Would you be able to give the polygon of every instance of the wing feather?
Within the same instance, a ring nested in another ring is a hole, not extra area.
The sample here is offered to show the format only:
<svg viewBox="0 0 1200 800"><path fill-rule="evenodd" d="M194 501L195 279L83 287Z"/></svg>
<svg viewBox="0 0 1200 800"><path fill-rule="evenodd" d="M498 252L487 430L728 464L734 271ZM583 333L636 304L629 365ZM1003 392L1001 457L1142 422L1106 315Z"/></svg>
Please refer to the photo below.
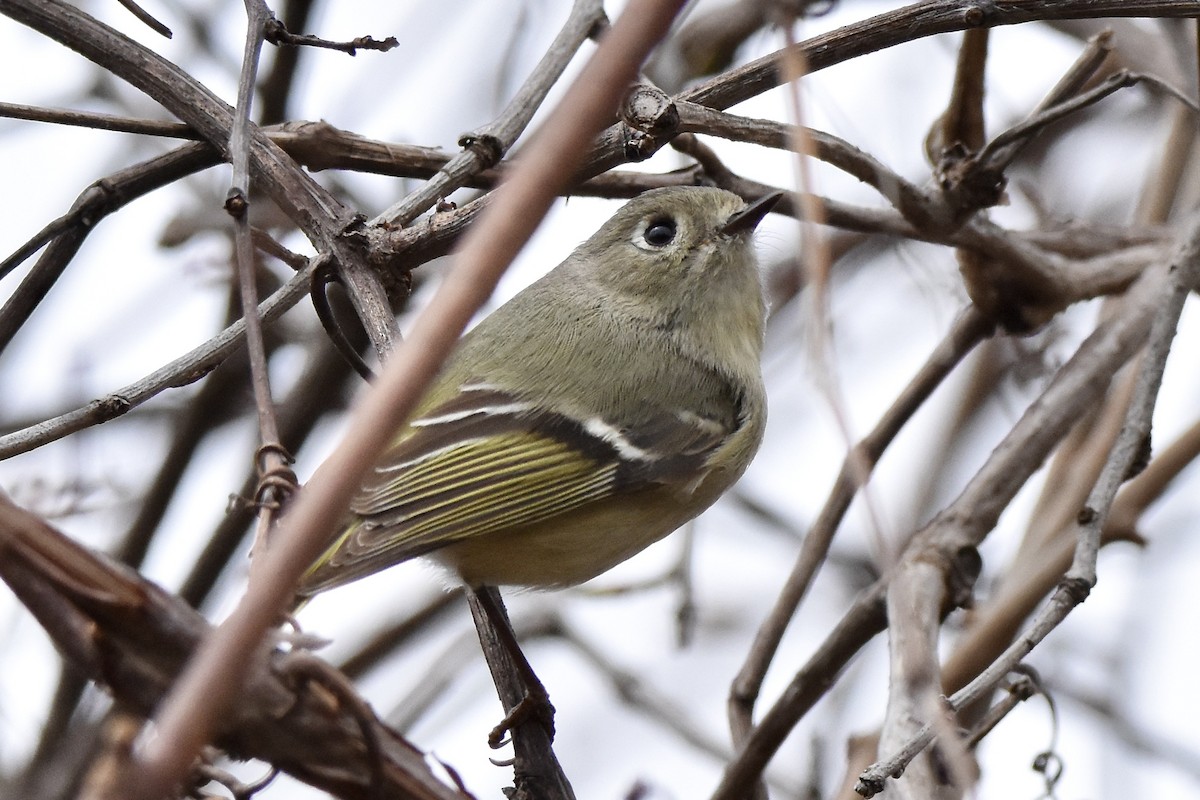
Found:
<svg viewBox="0 0 1200 800"><path fill-rule="evenodd" d="M317 592L464 539L538 523L606 497L673 480L685 486L705 475L707 459L732 431L727 423L694 414L648 414L635 429L619 429L598 418L582 420L534 406L486 384L465 385L451 399L427 410L409 425L368 478L350 506L356 520L346 528L304 580L302 591Z"/></svg>

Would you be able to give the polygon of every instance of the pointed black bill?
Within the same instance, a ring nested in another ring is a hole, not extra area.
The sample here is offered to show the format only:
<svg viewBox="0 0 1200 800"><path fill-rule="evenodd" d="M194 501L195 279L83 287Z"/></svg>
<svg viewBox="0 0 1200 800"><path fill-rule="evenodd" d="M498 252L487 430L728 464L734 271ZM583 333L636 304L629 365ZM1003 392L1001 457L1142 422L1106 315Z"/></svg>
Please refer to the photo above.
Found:
<svg viewBox="0 0 1200 800"><path fill-rule="evenodd" d="M780 192L773 192L752 203L745 208L731 216L721 228L721 233L728 235L735 235L752 231L784 195Z"/></svg>

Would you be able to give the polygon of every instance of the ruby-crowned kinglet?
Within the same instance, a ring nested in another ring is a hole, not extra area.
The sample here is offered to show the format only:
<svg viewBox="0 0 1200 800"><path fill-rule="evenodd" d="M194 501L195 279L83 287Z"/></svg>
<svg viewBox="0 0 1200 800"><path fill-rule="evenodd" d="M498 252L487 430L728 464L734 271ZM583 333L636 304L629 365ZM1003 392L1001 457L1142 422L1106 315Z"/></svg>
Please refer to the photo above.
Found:
<svg viewBox="0 0 1200 800"><path fill-rule="evenodd" d="M703 511L743 473L761 442L765 420L765 395L760 370L764 309L750 234L779 197L775 194L749 206L733 193L711 188L677 187L648 191L625 205L565 261L486 318L462 340L409 422L399 431L353 501L346 526L300 583L301 599L420 555L430 554L472 585L568 586L588 580L645 548Z"/></svg>

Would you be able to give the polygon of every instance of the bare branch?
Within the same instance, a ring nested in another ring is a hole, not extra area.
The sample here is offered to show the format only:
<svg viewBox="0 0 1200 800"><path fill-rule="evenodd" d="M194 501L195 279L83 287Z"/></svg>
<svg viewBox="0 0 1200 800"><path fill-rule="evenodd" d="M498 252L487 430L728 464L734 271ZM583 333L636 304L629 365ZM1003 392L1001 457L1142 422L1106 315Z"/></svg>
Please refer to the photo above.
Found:
<svg viewBox="0 0 1200 800"><path fill-rule="evenodd" d="M212 339L139 380L82 407L16 432L0 436L0 460L26 452L85 428L102 423L124 414L167 389L189 384L203 377L216 365L244 343L245 321L240 319ZM258 312L264 322L273 321L306 295L314 266L310 265L259 305Z"/></svg>
<svg viewBox="0 0 1200 800"><path fill-rule="evenodd" d="M966 309L926 363L868 435L846 455L830 496L807 534L795 565L770 614L760 627L748 655L731 688L728 710L735 743L744 743L752 731L752 712L767 671L787 627L826 557L834 535L856 492L901 428L949 373L988 332L988 322L973 309Z"/></svg>
<svg viewBox="0 0 1200 800"><path fill-rule="evenodd" d="M1143 449L1168 353L1183 302L1200 278L1200 224L1193 221L1189 239L1181 248L1167 275L1141 279L1127 300L1128 308L1122 320L1095 333L1076 355L1074 362L1113 366L1111 359L1128 358L1143 336L1149 336L1149 347L1139 367L1139 377L1129 414L1105 466L1077 520L1077 540L1074 562L1052 599L1026 631L999 659L951 699L957 708L978 699L1008 673L1085 598L1096 580L1096 562L1105 518L1138 453ZM942 549L978 541L988 528L964 525L967 520L951 512L958 500L919 536L905 561L911 563L928 558L931 548ZM996 452L1018 444L1031 426L1047 425L1064 426L1071 420L1057 421L1049 396L1054 392L1084 389L1085 383L1074 389L1067 377L1076 378L1067 366ZM910 758L918 742L928 743L931 732L912 716L892 723L900 730L894 731L891 741L910 740L902 758ZM906 761L889 759L867 770L860 783L865 796L887 776L896 774ZM992 478L996 489L1009 484L986 465L959 498L980 498L986 478ZM893 621L898 625L931 628L937 623L926 614ZM926 657L936 665L936 648L926 651ZM984 511L980 520L995 523L990 511ZM1000 489L1002 498L1009 489Z"/></svg>
<svg viewBox="0 0 1200 800"><path fill-rule="evenodd" d="M600 0L574 0L568 19L531 74L496 120L477 131L461 135L459 144L463 149L440 168L437 174L418 190L376 217L370 224L391 227L405 227L421 213L481 172L497 165L528 125L533 115L579 48L607 18Z"/></svg>
<svg viewBox="0 0 1200 800"><path fill-rule="evenodd" d="M96 556L0 495L0 576L22 599L79 670L110 689L120 701L144 715L152 711L211 628L198 613L177 598L126 570ZM314 691L310 684L291 684L284 666L290 655L267 645L244 654L249 677L234 711L222 717L216 740L229 752L266 761L341 798L365 800L380 795L427 800L464 800L469 796L445 785L431 773L421 753L373 717L334 701L326 691ZM369 735L377 746L369 749L364 742Z"/></svg>
<svg viewBox="0 0 1200 800"><path fill-rule="evenodd" d="M997 27L1041 20L1058 20L1100 17L1192 17L1200 8L1187 0L1135 0L1131 3L1120 0L1050 2L1046 0L1009 5L981 5L971 0L937 0L914 4L861 21L799 43L795 47L802 50L810 74L857 57L925 37L977 27ZM726 109L781 84L782 54L776 53L728 71L684 92L681 99L718 109Z"/></svg>

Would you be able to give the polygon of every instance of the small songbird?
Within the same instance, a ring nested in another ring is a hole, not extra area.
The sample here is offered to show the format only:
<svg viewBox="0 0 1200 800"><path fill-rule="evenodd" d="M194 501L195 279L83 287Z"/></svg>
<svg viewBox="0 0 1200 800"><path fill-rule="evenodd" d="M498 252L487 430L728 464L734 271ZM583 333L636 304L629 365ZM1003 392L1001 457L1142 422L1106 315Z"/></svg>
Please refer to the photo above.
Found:
<svg viewBox="0 0 1200 800"><path fill-rule="evenodd" d="M429 555L458 574L469 586L510 585L550 589L581 583L622 562L705 510L742 475L762 440L766 409L760 362L765 311L750 234L780 196L776 193L748 206L735 194L714 188L674 187L645 192L625 205L565 261L494 312L463 338L410 420L399 430L355 497L343 528L302 580L297 596L304 598L418 556Z"/></svg>

